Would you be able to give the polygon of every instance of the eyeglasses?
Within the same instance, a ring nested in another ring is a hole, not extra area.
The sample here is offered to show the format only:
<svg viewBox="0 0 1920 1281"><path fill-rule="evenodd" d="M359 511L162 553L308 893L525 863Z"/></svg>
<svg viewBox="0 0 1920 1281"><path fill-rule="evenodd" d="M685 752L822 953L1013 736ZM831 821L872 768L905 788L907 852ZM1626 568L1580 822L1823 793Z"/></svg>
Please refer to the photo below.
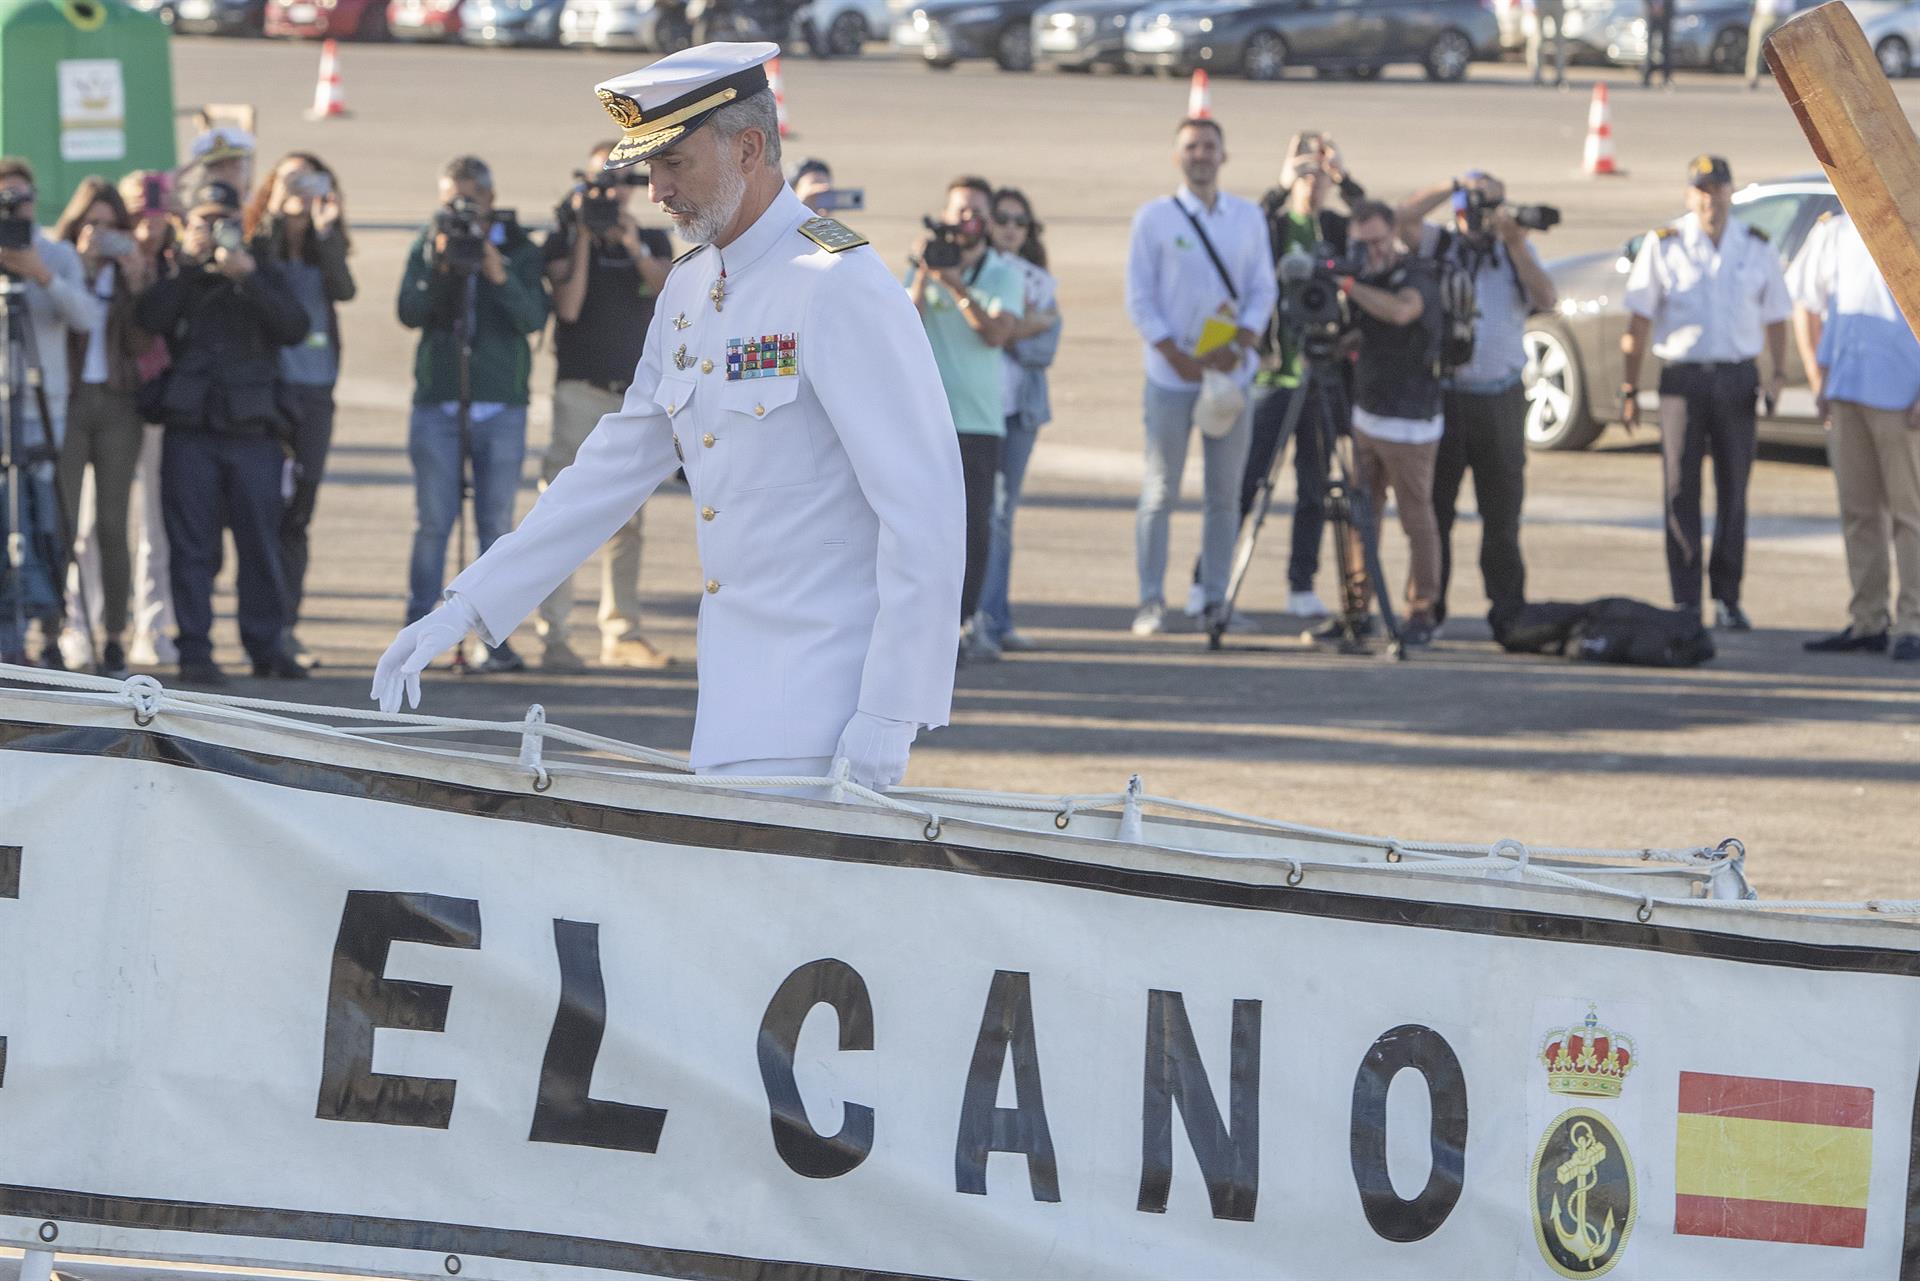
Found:
<svg viewBox="0 0 1920 1281"><path fill-rule="evenodd" d="M995 212L991 215L995 225L1025 228L1031 226L1031 220L1026 214Z"/></svg>

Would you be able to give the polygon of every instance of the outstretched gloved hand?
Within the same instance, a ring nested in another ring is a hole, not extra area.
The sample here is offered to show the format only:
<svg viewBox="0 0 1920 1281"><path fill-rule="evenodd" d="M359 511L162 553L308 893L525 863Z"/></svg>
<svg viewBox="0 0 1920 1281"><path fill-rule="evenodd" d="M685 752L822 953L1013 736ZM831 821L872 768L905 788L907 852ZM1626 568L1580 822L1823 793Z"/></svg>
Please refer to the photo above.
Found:
<svg viewBox="0 0 1920 1281"><path fill-rule="evenodd" d="M919 728L916 723L889 719L857 711L841 734L834 756L834 772L844 760L851 781L874 790L883 790L900 783L908 763L910 749Z"/></svg>
<svg viewBox="0 0 1920 1281"><path fill-rule="evenodd" d="M382 713L399 711L403 690L410 708L418 708L420 701L420 674L437 656L458 645L480 621L471 603L456 594L426 616L402 629L377 664L370 697L378 702Z"/></svg>

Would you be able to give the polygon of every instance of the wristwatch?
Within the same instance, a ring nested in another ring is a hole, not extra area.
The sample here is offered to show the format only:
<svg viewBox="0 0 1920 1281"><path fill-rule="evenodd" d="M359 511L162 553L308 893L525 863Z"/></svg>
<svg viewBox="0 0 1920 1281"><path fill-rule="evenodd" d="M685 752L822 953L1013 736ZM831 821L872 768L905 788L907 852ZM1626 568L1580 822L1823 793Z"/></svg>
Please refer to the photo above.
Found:
<svg viewBox="0 0 1920 1281"><path fill-rule="evenodd" d="M961 292L955 295L955 303L956 307L963 311L968 311L975 305L969 293Z"/></svg>

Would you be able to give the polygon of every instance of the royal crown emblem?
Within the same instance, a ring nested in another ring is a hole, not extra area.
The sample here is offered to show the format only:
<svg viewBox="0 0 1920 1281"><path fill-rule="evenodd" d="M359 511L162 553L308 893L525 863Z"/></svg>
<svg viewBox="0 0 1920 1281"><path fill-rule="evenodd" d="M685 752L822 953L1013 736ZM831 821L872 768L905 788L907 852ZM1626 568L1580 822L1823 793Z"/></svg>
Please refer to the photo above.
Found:
<svg viewBox="0 0 1920 1281"><path fill-rule="evenodd" d="M1631 1038L1600 1024L1592 1005L1583 1023L1547 1033L1539 1057L1546 1070L1550 1091L1573 1096L1619 1098L1625 1078L1633 1066L1634 1044Z"/></svg>
<svg viewBox="0 0 1920 1281"><path fill-rule="evenodd" d="M603 88L599 88L595 91L603 106L622 128L633 128L642 122L642 113L637 103L632 99Z"/></svg>

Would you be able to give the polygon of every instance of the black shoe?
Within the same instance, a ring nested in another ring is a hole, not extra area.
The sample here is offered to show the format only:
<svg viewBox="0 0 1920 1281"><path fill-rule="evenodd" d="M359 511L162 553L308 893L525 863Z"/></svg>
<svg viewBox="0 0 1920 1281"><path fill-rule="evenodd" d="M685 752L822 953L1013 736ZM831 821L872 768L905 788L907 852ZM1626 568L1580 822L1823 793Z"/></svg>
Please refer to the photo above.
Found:
<svg viewBox="0 0 1920 1281"><path fill-rule="evenodd" d="M1414 618L1403 623L1400 630L1400 641L1404 648L1425 648L1432 644L1435 634L1435 626L1424 619Z"/></svg>
<svg viewBox="0 0 1920 1281"><path fill-rule="evenodd" d="M265 659L257 659L253 662L252 673L255 678L296 679L307 679L310 673L296 661L292 655L282 651L271 655Z"/></svg>
<svg viewBox="0 0 1920 1281"><path fill-rule="evenodd" d="M104 643L101 660L98 665L98 674L109 679L124 679L130 674L124 650L120 642L111 640Z"/></svg>
<svg viewBox="0 0 1920 1281"><path fill-rule="evenodd" d="M64 656L60 649L57 639L50 639L43 644L39 656L39 665L46 670L55 671L68 671Z"/></svg>
<svg viewBox="0 0 1920 1281"><path fill-rule="evenodd" d="M470 669L477 674L494 674L518 672L525 670L526 663L512 648L510 643L504 642L499 646L490 650L485 661Z"/></svg>
<svg viewBox="0 0 1920 1281"><path fill-rule="evenodd" d="M1908 634L1899 637L1892 642L1891 656L1893 661L1913 661L1920 660L1920 635Z"/></svg>
<svg viewBox="0 0 1920 1281"><path fill-rule="evenodd" d="M283 637L282 646L289 657L303 669L311 670L322 666L320 658L314 654L289 630Z"/></svg>
<svg viewBox="0 0 1920 1281"><path fill-rule="evenodd" d="M1311 640L1325 642L1344 640L1349 634L1347 615L1337 615L1308 632L1307 637ZM1352 635L1357 638L1366 638L1375 635L1377 625L1375 617L1368 613L1352 630Z"/></svg>
<svg viewBox="0 0 1920 1281"><path fill-rule="evenodd" d="M183 662L179 666L179 678L182 684L208 686L225 686L229 679L224 671L213 661L197 662Z"/></svg>
<svg viewBox="0 0 1920 1281"><path fill-rule="evenodd" d="M1840 632L1802 643L1805 652L1816 653L1866 652L1883 653L1889 649L1889 633L1885 629L1872 633L1861 632L1850 626Z"/></svg>
<svg viewBox="0 0 1920 1281"><path fill-rule="evenodd" d="M1721 630L1743 632L1752 630L1752 622L1736 602L1715 601L1716 627Z"/></svg>

